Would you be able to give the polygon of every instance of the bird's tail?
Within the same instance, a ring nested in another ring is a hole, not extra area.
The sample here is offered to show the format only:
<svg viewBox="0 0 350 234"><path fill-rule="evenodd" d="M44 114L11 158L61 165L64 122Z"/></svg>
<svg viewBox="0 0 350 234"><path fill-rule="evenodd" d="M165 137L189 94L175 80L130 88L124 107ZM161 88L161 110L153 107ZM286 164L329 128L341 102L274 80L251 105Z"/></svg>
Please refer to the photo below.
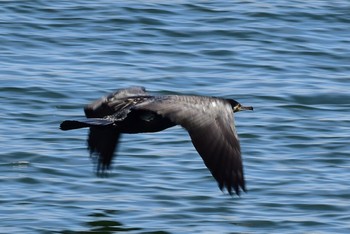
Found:
<svg viewBox="0 0 350 234"><path fill-rule="evenodd" d="M113 125L113 121L101 118L87 118L85 119L73 120L69 120L63 121L60 125L60 129L66 131L66 130L70 130L88 127L99 126L108 126Z"/></svg>

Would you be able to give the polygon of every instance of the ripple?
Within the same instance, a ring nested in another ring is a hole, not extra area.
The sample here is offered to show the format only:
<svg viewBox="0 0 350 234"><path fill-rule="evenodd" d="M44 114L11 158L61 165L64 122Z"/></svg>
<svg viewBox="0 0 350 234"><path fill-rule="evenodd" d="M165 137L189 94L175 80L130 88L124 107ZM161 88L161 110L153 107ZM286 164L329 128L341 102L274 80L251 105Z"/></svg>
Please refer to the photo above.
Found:
<svg viewBox="0 0 350 234"><path fill-rule="evenodd" d="M22 1L4 1L0 10L1 70L0 102L1 132L0 178L3 185L0 215L3 230L7 232L87 233L101 232L160 233L225 233L312 232L345 233L349 228L348 202L349 198L349 91L349 31L348 2L342 0L332 4L326 1L306 2L301 1L263 2L245 1L230 3L222 1L206 3L194 2L161 3L157 2L50 2L39 0L29 3ZM58 125L63 119L81 116L85 104L118 88L141 84L152 91L164 94L201 94L231 98L254 106L254 112L237 114L235 118L242 149L248 193L233 198L221 192L192 145L187 133L178 127L158 134L130 135L123 137L113 168L106 178L96 177L93 164L86 149L87 130L78 130L67 133L58 131Z"/></svg>

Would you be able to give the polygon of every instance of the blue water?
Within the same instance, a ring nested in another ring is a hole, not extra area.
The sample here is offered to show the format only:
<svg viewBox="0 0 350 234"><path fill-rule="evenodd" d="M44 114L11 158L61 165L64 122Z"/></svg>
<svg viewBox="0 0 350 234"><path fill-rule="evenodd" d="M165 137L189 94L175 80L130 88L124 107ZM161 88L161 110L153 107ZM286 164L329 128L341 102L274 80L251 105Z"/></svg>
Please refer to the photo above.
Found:
<svg viewBox="0 0 350 234"><path fill-rule="evenodd" d="M5 233L343 233L350 232L350 2L345 0L331 1L174 1L39 1L1 1L0 6L0 208L0 232ZM237 129L241 143L248 193L233 197L221 192L192 145L187 133L178 126L160 133L123 136L113 168L107 178L96 177L86 149L86 129L62 133L57 127L62 120L82 116L84 105L116 89L141 84L152 92L208 95L233 98L245 105L254 105L254 111L236 114Z"/></svg>

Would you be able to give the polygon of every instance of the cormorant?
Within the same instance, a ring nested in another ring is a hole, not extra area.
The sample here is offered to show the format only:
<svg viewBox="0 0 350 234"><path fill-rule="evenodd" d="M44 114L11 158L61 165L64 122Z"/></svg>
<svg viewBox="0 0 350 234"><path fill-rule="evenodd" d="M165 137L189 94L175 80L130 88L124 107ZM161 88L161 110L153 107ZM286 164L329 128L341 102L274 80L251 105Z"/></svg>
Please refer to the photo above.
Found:
<svg viewBox="0 0 350 234"><path fill-rule="evenodd" d="M89 127L88 146L91 155L96 155L98 159L97 171L102 172L110 167L119 138L121 133L135 133L158 132L176 125L180 125L188 131L194 146L217 182L220 189L226 188L229 194L233 196L233 190L238 196L241 189L246 192L240 146L234 124L233 113L243 110L253 110L253 107L245 107L233 99L202 96L172 95L157 96L149 95L143 87L130 87L132 88L121 89L88 105L84 108L86 119L74 120L67 120L61 123L60 129L67 130Z"/></svg>

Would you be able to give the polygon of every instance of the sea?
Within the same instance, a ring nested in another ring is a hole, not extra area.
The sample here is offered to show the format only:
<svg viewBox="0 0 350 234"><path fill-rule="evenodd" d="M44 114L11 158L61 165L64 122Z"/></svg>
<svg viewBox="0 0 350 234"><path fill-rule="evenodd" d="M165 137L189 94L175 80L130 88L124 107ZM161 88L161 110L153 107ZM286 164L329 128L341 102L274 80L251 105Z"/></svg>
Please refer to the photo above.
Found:
<svg viewBox="0 0 350 234"><path fill-rule="evenodd" d="M3 0L0 4L0 233L60 233L65 234L88 233L141 233L145 234L196 233L350 233L350 1L253 0L215 1L193 0L162 1L158 0L140 1L99 0L91 1ZM188 133L179 126L157 133L141 134L123 134L112 167L106 176L97 176L86 145L88 129L62 132L58 127L63 120L83 117L85 105L116 90L131 86L144 86L150 94L180 94L213 96L233 99L244 105L253 106L255 110L235 113L235 123L241 146L247 188L247 192L232 196L221 190L193 146Z"/></svg>

